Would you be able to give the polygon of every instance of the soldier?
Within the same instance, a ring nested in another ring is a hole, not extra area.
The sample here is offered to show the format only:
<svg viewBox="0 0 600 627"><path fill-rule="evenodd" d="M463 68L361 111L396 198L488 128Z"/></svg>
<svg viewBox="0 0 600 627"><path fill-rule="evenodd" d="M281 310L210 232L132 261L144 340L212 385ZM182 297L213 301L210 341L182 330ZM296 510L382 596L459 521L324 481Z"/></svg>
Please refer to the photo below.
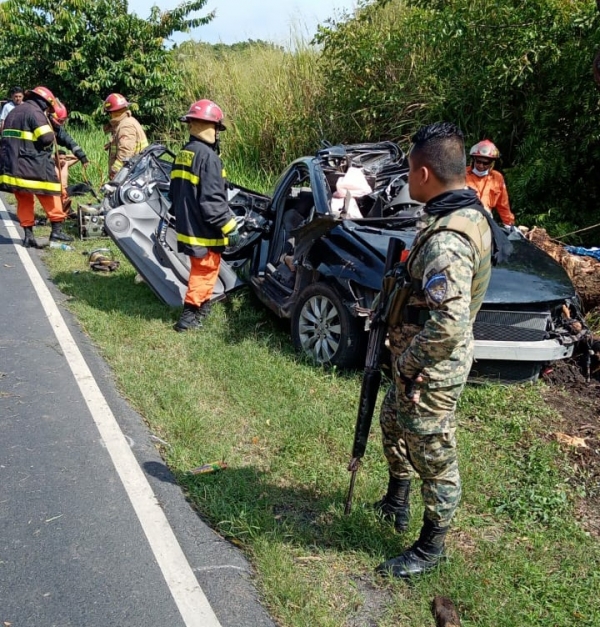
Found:
<svg viewBox="0 0 600 627"><path fill-rule="evenodd" d="M461 483L457 461L455 408L472 365L474 345L472 326L483 300L490 278L493 251L498 262L511 250L505 236L478 199L474 190L465 187L465 158L463 134L454 124L438 123L420 129L414 137L409 159L408 189L412 198L425 204L425 224L414 243L407 262L407 268L415 292L402 315L403 320L390 320L389 333L395 384L385 397L380 416L384 451L389 467L388 493L374 506L384 517L395 519L395 529L401 532L408 529L410 478L418 474L422 482L421 490L425 508L423 524L419 540L402 554L379 565L377 572L398 577L409 577L433 569L443 557L445 537L461 496Z"/></svg>

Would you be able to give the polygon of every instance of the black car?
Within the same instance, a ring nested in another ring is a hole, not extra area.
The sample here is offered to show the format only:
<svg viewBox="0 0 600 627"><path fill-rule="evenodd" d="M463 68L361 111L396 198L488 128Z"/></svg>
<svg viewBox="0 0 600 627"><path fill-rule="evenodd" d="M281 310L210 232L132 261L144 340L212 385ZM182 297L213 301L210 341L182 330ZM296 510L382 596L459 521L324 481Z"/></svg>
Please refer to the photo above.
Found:
<svg viewBox="0 0 600 627"><path fill-rule="evenodd" d="M290 320L293 344L320 364L349 367L363 364L366 341L365 325L372 303L380 288L389 237L400 237L409 250L417 231L421 208L408 194L406 156L393 142L325 147L314 156L297 159L282 173L271 197L229 183L229 203L238 220L242 236L238 246L225 250L214 300L241 286L249 284L261 301L278 316ZM514 381L534 379L546 363L569 357L587 329L572 322L583 322L576 291L563 268L548 255L515 232L510 235L514 249L508 261L493 269L490 285L474 327L476 346L472 376ZM189 259L177 253L176 238L168 193L170 171L174 156L165 146L152 145L126 165L106 188L103 204L106 231L160 299L172 307L182 305L189 273Z"/></svg>

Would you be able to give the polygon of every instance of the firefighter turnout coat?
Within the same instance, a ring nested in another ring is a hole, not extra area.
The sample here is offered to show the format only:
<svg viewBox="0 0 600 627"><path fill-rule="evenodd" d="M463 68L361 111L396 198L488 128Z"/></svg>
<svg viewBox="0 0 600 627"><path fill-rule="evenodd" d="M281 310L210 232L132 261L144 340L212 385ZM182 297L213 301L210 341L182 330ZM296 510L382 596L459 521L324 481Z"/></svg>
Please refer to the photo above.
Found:
<svg viewBox="0 0 600 627"><path fill-rule="evenodd" d="M201 258L205 256L208 248L219 253L228 245L227 235L236 229L235 217L228 204L221 160L212 147L199 139L192 137L178 154L171 172L170 194L173 201L173 209L175 214L178 245L178 251L190 256Z"/></svg>
<svg viewBox="0 0 600 627"><path fill-rule="evenodd" d="M42 107L34 98L16 107L7 116L2 133L2 140L0 150L0 186L6 191L32 193L40 195L61 195L61 187L56 170L52 152L55 135Z"/></svg>
<svg viewBox="0 0 600 627"><path fill-rule="evenodd" d="M111 138L106 147L109 152L109 175L111 179L123 167L124 162L140 152L149 145L145 133L138 121L134 118L129 110L125 110L123 114L110 120L107 127L111 135Z"/></svg>

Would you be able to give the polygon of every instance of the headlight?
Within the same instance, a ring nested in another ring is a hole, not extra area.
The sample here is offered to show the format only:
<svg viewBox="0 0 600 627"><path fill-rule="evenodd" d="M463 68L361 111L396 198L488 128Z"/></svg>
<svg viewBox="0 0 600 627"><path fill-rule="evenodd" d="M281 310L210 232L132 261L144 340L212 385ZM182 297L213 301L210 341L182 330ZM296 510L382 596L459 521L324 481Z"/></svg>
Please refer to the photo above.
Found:
<svg viewBox="0 0 600 627"><path fill-rule="evenodd" d="M128 201L135 203L139 203L144 201L146 197L143 191L137 188L129 188L125 194Z"/></svg>

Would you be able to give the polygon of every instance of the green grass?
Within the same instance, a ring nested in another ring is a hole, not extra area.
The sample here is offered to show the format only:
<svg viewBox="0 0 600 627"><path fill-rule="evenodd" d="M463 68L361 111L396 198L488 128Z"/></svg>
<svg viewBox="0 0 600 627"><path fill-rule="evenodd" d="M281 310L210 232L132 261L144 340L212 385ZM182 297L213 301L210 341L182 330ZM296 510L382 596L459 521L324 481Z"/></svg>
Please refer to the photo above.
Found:
<svg viewBox="0 0 600 627"><path fill-rule="evenodd" d="M48 250L44 255L55 283L68 297L67 304L112 368L119 390L142 415L153 433L163 440L162 455L192 503L207 522L242 549L256 567L256 583L268 608L281 626L430 627L433 623L429 607L434 594L449 596L457 605L464 627L560 627L600 625L599 541L585 533L574 518L580 492L575 473L561 447L547 436L557 429L561 419L545 406L539 385L513 386L487 385L467 388L459 404L459 452L465 494L448 539L449 561L438 571L410 583L381 579L372 572L379 562L401 552L418 534L422 509L418 485L412 487L413 517L408 534L399 535L376 518L369 505L382 496L387 476L376 418L363 466L359 472L351 516L342 513L350 475L347 471L360 386L360 373L320 369L294 353L286 324L268 313L247 290L218 305L201 333L177 334L171 328L180 313L161 304L146 285L134 283L135 271L109 240L74 241L75 252ZM90 156L98 187L107 164L102 131L73 128L69 130ZM117 272L105 275L91 272L81 252L100 246L113 248L122 265ZM232 179L254 188L268 189L272 182L234 162ZM193 475L188 471L205 463L225 460L229 468L213 475Z"/></svg>
<svg viewBox="0 0 600 627"><path fill-rule="evenodd" d="M366 627L432 627L430 604L434 594L449 596L457 605L464 627L563 627L600 625L599 541L585 533L574 518L580 488L564 451L547 435L558 429L560 418L544 405L540 385L467 387L459 404L459 454L465 493L448 540L449 560L440 570L410 583L382 579L372 572L378 563L401 552L418 534L422 510L418 485L412 487L413 517L408 534L400 535L377 519L369 506L384 493L387 475L376 418L367 452L358 476L352 513L345 517L343 509L350 476L346 469L351 447L361 378L359 373L320 369L300 358L292 348L287 325L267 312L248 291L239 292L227 301L216 305L203 331L180 335L171 330L180 313L161 304L146 285L134 283L135 271L109 240L74 242L75 252L49 250L44 254L54 282L68 297L67 304L112 368L120 391L146 420L151 431L166 443L160 451L200 516L244 551L256 568L256 584L269 610L281 626ZM118 271L107 275L90 272L82 252L100 246L113 248L122 265ZM99 173L107 168L101 131L72 128L71 132L83 146ZM224 158L232 179L251 188L269 189L271 183L257 170ZM229 468L211 475L193 475L188 471L205 463L225 460Z"/></svg>
<svg viewBox="0 0 600 627"><path fill-rule="evenodd" d="M286 325L272 316L246 291L217 306L203 331L177 335L171 327L180 312L163 306L144 284L134 284L135 271L124 259L117 273L101 276L86 269L84 256L52 250L46 256L54 281L69 298L68 304L111 366L120 390L147 421L151 431L169 444L162 448L163 457L204 520L245 551L257 570L256 583L271 613L284 627L329 626L432 627L429 605L434 595L443 594L456 602L464 626L500 627L600 625L599 541L585 534L573 518L576 495L572 471L562 450L545 436L559 419L543 403L539 385L467 387L459 406L459 444L464 497L448 541L450 560L437 572L409 584L381 579L372 572L377 563L402 551L418 534L422 509L417 485L413 489L413 519L407 536L398 535L375 517L369 506L383 494L387 475L376 424L358 477L352 514L344 517L343 508L350 475L346 470L353 433L361 375L320 369L306 362L293 352ZM229 468L213 475L193 475L188 472L203 463L225 460ZM79 250L92 247L89 242L75 242Z"/></svg>

